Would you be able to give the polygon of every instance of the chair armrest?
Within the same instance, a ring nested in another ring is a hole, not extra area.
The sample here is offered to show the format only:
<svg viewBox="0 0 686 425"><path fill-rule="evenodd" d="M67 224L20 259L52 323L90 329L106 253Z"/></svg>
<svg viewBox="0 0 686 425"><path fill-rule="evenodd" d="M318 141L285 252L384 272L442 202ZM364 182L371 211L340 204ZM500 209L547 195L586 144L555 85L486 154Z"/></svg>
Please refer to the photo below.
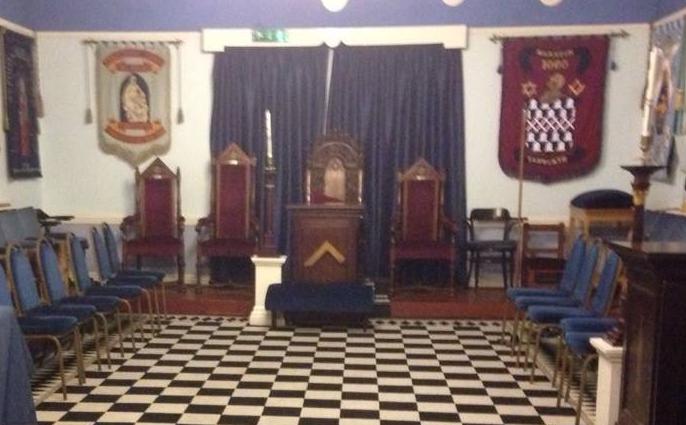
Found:
<svg viewBox="0 0 686 425"><path fill-rule="evenodd" d="M456 235L458 231L458 227L456 223L451 219L449 217L441 215L441 223L446 231L454 235Z"/></svg>
<svg viewBox="0 0 686 425"><path fill-rule="evenodd" d="M122 221L119 227L120 227L121 236L122 240L127 241L131 240L136 238L137 234L139 218L136 214L124 217Z"/></svg>
<svg viewBox="0 0 686 425"><path fill-rule="evenodd" d="M214 232L214 219L212 215L200 218L197 223L195 229L197 236L198 241L205 241L209 239Z"/></svg>

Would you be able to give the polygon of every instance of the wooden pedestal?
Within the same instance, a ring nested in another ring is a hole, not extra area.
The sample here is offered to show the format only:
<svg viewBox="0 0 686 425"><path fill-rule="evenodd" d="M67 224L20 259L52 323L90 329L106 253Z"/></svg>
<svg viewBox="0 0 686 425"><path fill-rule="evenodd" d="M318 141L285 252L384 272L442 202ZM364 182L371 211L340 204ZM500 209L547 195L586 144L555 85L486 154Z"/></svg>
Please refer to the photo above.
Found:
<svg viewBox="0 0 686 425"><path fill-rule="evenodd" d="M359 280L360 274L358 261L360 233L363 210L362 205L339 205L327 204L317 205L310 204L306 205L291 205L287 207L290 215L291 243L289 259L291 263L291 277L293 281L317 283L339 282L344 281L351 282Z"/></svg>
<svg viewBox="0 0 686 425"><path fill-rule="evenodd" d="M629 282L627 298L624 310L625 327L623 381L619 425L681 425L686 418L686 318L686 243L648 242L633 244L625 241L609 244L621 256L626 269Z"/></svg>

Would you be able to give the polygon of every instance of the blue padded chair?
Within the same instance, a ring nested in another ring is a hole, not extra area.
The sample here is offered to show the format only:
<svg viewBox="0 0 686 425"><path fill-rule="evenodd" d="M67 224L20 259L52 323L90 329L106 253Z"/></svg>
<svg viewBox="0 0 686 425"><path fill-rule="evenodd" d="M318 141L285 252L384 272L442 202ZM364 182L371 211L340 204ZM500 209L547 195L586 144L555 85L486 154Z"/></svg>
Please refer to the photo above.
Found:
<svg viewBox="0 0 686 425"><path fill-rule="evenodd" d="M66 386L64 372L62 340L72 339L76 359L79 383L83 384L85 380L84 366L80 325L94 316L95 308L88 306L75 306L64 308L58 308L44 304L41 300L31 266L28 259L19 246L11 243L7 249L7 253L5 261L8 276L2 273L0 280L6 280L7 284L0 286L5 288L9 285L11 297L6 295L0 296L1 302L8 303L8 298L13 301L19 317L19 323L26 335L28 340L46 340L55 345L60 375L62 380L63 394L66 400Z"/></svg>
<svg viewBox="0 0 686 425"><path fill-rule="evenodd" d="M511 288L507 290L506 294L509 301L513 303L517 297L532 296L543 296L566 297L571 295L577 282L577 276L584 258L586 244L583 238L579 237L574 243L564 267L562 276L557 288ZM505 308L501 328L504 340L508 309ZM512 342L516 334L516 328L513 322L511 337ZM517 312L515 309L515 315L514 320L517 321Z"/></svg>
<svg viewBox="0 0 686 425"><path fill-rule="evenodd" d="M534 367L543 330L560 328L560 323L563 319L572 318L594 317L599 318L605 316L610 307L616 287L617 278L620 268L620 260L616 253L609 251L605 260L596 290L588 306L550 306L536 305L529 308L527 312L527 320L531 323L528 341L535 341L531 366L533 380Z"/></svg>
<svg viewBox="0 0 686 425"><path fill-rule="evenodd" d="M145 339L140 321L134 320L132 302L136 302L140 311L142 294L144 290L137 286L115 285L109 286L99 285L95 285L88 272L88 268L86 258L86 254L80 240L71 233L67 235L69 257L71 260L71 267L73 274L77 293L81 295L92 296L111 296L118 297L126 311L129 321L129 325L132 347L135 351L136 347L135 328L138 327L142 342ZM120 321L117 322L118 329L121 329ZM121 353L123 358L124 353L122 348Z"/></svg>
<svg viewBox="0 0 686 425"><path fill-rule="evenodd" d="M123 269L119 256L116 240L113 232L111 228L107 223L103 223L102 226L103 234L110 262L111 269L112 269L116 276L134 276L151 277L158 281L162 281L167 273L157 271L133 269Z"/></svg>
<svg viewBox="0 0 686 425"><path fill-rule="evenodd" d="M521 333L528 335L531 329L527 329L527 324L532 325L526 319L526 315L530 307L537 305L560 306L569 306L576 307L584 305L590 293L594 273L599 251L597 244L592 244L585 249L585 253L577 275L574 290L570 296L537 296L524 296L515 298L516 313L514 326L516 334ZM526 338L525 363L528 361L528 353L531 340ZM519 366L519 357L520 349L516 349L516 362ZM517 319L521 313L522 317L522 324L518 325ZM515 343L518 338L512 341L512 348L515 352Z"/></svg>
<svg viewBox="0 0 686 425"><path fill-rule="evenodd" d="M161 321L159 315L160 311L159 306L159 297L156 289L161 283L154 279L143 277L120 277L115 274L111 267L109 257L104 240L102 236L94 226L91 230L91 234L95 251L96 261L101 282L106 286L117 286L121 285L128 286L137 286L144 290L144 295L146 300L149 316L149 320L154 332L155 317L157 320L158 329L161 329Z"/></svg>
<svg viewBox="0 0 686 425"><path fill-rule="evenodd" d="M102 226L104 241L111 269L115 276L121 279L136 278L148 280L159 284L161 288L161 296L162 311L165 317L167 313L166 296L166 289L163 280L165 276L164 272L136 269L128 269L122 268L122 263L119 258L116 240L113 232L111 228L107 223L103 223Z"/></svg>
<svg viewBox="0 0 686 425"><path fill-rule="evenodd" d="M109 324L106 316L113 317L118 325L118 333L120 346L123 350L123 338L121 330L119 310L123 300L115 296L108 295L70 296L67 291L67 286L62 276L58 259L51 242L45 238L41 238L37 243L39 277L45 294L52 304L58 306L81 305L88 305L96 308L95 318L99 319L102 323L105 346L105 350L107 362L111 366L110 352L108 347L109 341ZM100 343L96 340L96 351ZM94 324L97 329L97 319Z"/></svg>

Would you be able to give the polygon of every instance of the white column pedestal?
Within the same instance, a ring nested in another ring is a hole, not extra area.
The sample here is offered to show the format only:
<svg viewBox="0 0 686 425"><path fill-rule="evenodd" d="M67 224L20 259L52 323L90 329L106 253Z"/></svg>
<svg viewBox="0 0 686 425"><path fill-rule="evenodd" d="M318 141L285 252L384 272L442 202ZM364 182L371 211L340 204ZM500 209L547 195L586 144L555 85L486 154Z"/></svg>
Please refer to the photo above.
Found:
<svg viewBox="0 0 686 425"><path fill-rule="evenodd" d="M614 346L609 343L603 338L591 338L590 343L596 350L599 356L598 363L598 374L596 408L596 425L615 425L618 419L620 406L621 386L623 355L623 348Z"/></svg>
<svg viewBox="0 0 686 425"><path fill-rule="evenodd" d="M271 326L271 313L265 309L265 298L268 287L272 284L280 284L282 281L282 268L287 258L286 256L272 257L265 257L253 256L251 259L255 266L255 300L253 309L249 317L249 324L252 326Z"/></svg>

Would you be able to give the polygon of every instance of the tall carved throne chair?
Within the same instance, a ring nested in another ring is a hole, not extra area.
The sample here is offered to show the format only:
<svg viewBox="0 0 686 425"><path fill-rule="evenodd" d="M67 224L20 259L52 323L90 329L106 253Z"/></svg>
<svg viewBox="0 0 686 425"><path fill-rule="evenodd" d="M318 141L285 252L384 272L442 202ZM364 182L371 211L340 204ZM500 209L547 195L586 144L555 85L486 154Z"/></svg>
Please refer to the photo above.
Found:
<svg viewBox="0 0 686 425"><path fill-rule="evenodd" d="M237 144L232 143L216 158L212 162L211 210L209 215L199 220L196 229L198 236L197 259L197 282L200 286L202 267L206 265L208 257L242 258L251 256L256 252L259 236L258 221L255 215L255 159L248 156Z"/></svg>
<svg viewBox="0 0 686 425"><path fill-rule="evenodd" d="M421 157L408 169L398 176L397 202L391 234L390 261L390 287L389 291L392 295L396 288L396 277L399 263L413 260L437 261L448 264L451 292L454 291L454 280L456 259L455 242L456 224L443 214L443 206L444 175L433 167Z"/></svg>
<svg viewBox="0 0 686 425"><path fill-rule="evenodd" d="M183 234L185 220L181 213L180 181L181 177L179 169L174 173L160 158L156 158L141 174L137 168L135 175L135 214L125 217L120 226L123 240L123 262L128 262L132 257L136 259L137 268L141 268L141 257L169 257L174 258L177 266L179 288L183 288L185 267Z"/></svg>
<svg viewBox="0 0 686 425"><path fill-rule="evenodd" d="M363 165L363 155L356 140L345 134L335 131L315 139L308 159L306 179L306 195L307 203L318 204L361 204L362 200Z"/></svg>

